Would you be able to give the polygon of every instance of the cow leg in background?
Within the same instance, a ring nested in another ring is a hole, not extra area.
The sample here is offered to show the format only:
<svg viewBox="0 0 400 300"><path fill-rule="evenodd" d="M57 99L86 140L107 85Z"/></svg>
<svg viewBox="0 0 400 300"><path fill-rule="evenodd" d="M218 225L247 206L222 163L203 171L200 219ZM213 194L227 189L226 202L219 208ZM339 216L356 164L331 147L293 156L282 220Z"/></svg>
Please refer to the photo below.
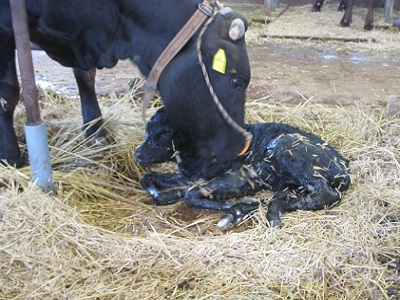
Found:
<svg viewBox="0 0 400 300"><path fill-rule="evenodd" d="M351 22L352 22L352 11L354 3L354 0L348 0L347 3L346 9L344 14L340 22L340 25L343 27L349 27Z"/></svg>
<svg viewBox="0 0 400 300"><path fill-rule="evenodd" d="M312 12L320 12L321 10L322 5L323 7L324 0L315 0L315 1L312 7Z"/></svg>
<svg viewBox="0 0 400 300"><path fill-rule="evenodd" d="M14 111L19 99L19 86L16 72L14 43L13 36L9 36L0 32L0 36L5 40L1 41L2 45L0 47L0 160L4 159L11 165L18 167L22 167L23 161L21 157L17 138L14 130L13 119Z"/></svg>
<svg viewBox="0 0 400 300"><path fill-rule="evenodd" d="M76 79L80 95L83 120L84 126L84 130L86 130L86 137L90 137L94 135L97 137L104 137L107 135L107 131L104 129L99 130L103 124L102 119L102 114L98 102L96 95L95 88L95 81L96 69L92 69L87 71L77 68L73 68L74 75ZM99 119L93 124L90 123L97 119Z"/></svg>
<svg viewBox="0 0 400 300"><path fill-rule="evenodd" d="M374 26L374 0L369 0L368 9L368 10L365 21L364 28L366 30L372 30Z"/></svg>
<svg viewBox="0 0 400 300"><path fill-rule="evenodd" d="M300 210L320 210L329 208L337 204L341 201L341 194L333 188L325 181L321 179L316 182L307 190L299 192L293 192L288 190L276 192L268 207L267 218L271 227L276 227L280 226L280 216L285 213Z"/></svg>
<svg viewBox="0 0 400 300"><path fill-rule="evenodd" d="M346 9L348 0L341 0L338 8L338 11L342 11Z"/></svg>
<svg viewBox="0 0 400 300"><path fill-rule="evenodd" d="M179 173L168 173L148 172L143 175L141 179L141 184L144 189L148 191L149 194L151 194L155 205L160 206L173 204L177 202L183 198L190 185L190 181L186 179Z"/></svg>
<svg viewBox="0 0 400 300"><path fill-rule="evenodd" d="M315 0L315 1L312 7L312 12L320 12L321 10L322 5L323 7L324 0ZM348 0L341 0L338 9L338 11L342 11L346 9Z"/></svg>

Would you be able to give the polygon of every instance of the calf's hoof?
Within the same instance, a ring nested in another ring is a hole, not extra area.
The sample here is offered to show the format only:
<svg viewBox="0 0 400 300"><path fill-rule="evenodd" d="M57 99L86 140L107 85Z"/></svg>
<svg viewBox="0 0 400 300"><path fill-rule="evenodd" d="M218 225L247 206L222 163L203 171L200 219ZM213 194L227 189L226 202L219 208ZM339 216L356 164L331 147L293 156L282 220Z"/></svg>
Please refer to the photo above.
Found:
<svg viewBox="0 0 400 300"><path fill-rule="evenodd" d="M259 205L258 201L254 199L248 199L247 202L239 203L236 204L226 211L228 213L227 214L223 216L219 222L218 221L217 226L224 230L227 230L233 227L235 223L237 223L243 221L249 214L251 212L257 209Z"/></svg>
<svg viewBox="0 0 400 300"><path fill-rule="evenodd" d="M161 193L155 189L150 188L150 189L146 190L152 195L153 199L153 205L156 206L162 206L171 205L176 203L180 201L181 198L177 197L177 192L175 191L164 191Z"/></svg>
<svg viewBox="0 0 400 300"><path fill-rule="evenodd" d="M270 219L272 220L268 220L269 226L272 228L276 228L280 227L280 220L278 219Z"/></svg>
<svg viewBox="0 0 400 300"><path fill-rule="evenodd" d="M235 219L233 215L231 214L225 214L217 224L218 227L223 230L228 230L234 227Z"/></svg>
<svg viewBox="0 0 400 300"><path fill-rule="evenodd" d="M268 212L267 212L266 216L269 226L269 227L274 228L280 227L281 222L280 221L280 217L282 213L278 203L274 202L271 202L268 208Z"/></svg>
<svg viewBox="0 0 400 300"><path fill-rule="evenodd" d="M157 173L155 172L149 171L151 172L144 173L141 178L140 182L142 186L145 190L152 189L156 189L157 176L156 178Z"/></svg>

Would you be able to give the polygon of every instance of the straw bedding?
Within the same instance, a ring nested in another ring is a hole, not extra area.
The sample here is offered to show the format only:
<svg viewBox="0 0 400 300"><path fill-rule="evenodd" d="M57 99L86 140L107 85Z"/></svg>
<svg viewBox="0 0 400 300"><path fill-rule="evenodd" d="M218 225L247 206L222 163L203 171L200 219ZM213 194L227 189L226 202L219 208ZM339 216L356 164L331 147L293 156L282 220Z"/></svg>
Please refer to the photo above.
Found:
<svg viewBox="0 0 400 300"><path fill-rule="evenodd" d="M49 93L43 95L42 109L48 125L57 191L54 197L42 193L30 181L28 168L17 170L1 167L0 218L0 298L137 299L141 298L152 299L283 299L399 299L400 223L400 150L400 127L398 117L385 118L383 108L337 107L308 103L296 106L282 106L270 99L249 100L247 107L248 122L275 121L287 122L319 134L351 160L354 183L340 205L330 210L314 212L297 212L284 216L282 229L269 229L264 224L264 213L257 212L242 224L228 232L222 232L215 226L220 215L213 212L190 211L182 204L160 208L149 205L149 200L138 184L138 179L144 171L133 159L132 152L141 140L144 132L140 118L140 110L129 95L115 102L103 98L102 103L106 108L107 127L116 141L115 145L90 148L80 134L77 101ZM173 170L173 165L156 167L160 170ZM19 123L23 121L23 112L19 111L16 116ZM269 197L267 193L258 197ZM58 115L65 114L62 120Z"/></svg>
<svg viewBox="0 0 400 300"><path fill-rule="evenodd" d="M355 105L346 107L322 105L310 101L297 105L281 104L274 98L249 99L245 116L248 122L286 122L320 135L351 160L353 183L340 205L329 210L313 212L295 212L282 217L282 228L270 229L265 226L264 211L257 212L227 233L216 228L220 213L188 210L183 203L165 207L154 207L138 182L144 171L133 159L133 150L141 142L144 132L139 103L134 91L119 99L101 99L107 127L116 144L90 147L81 134L79 101L63 97L51 91L41 92L42 115L46 118L57 192L53 196L44 194L30 182L29 167L18 170L0 166L0 299L400 299L400 116L386 117L384 108L379 106L359 107ZM24 118L23 108L19 107L15 118L23 141L22 125ZM154 167L160 171L172 171L176 166L168 164ZM147 113L152 114L160 103L159 99ZM256 196L267 199L271 194L263 193Z"/></svg>

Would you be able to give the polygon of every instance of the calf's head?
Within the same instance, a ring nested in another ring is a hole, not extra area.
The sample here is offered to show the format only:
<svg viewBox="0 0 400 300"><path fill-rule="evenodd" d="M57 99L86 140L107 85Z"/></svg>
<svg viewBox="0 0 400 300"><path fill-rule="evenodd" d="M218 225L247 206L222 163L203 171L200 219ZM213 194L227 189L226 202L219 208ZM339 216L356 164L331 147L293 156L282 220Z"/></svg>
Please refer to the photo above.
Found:
<svg viewBox="0 0 400 300"><path fill-rule="evenodd" d="M175 152L173 142L173 130L170 122L167 118L164 108L160 108L150 119L147 123L146 128L146 135L144 140L135 151L135 158L141 165L146 166L153 164L166 162L171 160L173 157Z"/></svg>

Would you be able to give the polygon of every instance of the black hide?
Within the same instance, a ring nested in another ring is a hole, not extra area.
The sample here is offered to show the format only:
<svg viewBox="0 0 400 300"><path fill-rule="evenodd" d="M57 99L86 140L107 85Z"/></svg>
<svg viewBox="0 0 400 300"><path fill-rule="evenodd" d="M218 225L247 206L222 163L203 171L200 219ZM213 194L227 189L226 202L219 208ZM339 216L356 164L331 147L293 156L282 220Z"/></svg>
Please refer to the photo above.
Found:
<svg viewBox="0 0 400 300"><path fill-rule="evenodd" d="M213 165L208 164L208 176L199 173L195 166L202 163L207 164L195 155L191 148L185 148L177 147L182 137L178 132L173 130L171 123L167 118L164 109L160 108L147 123L145 141L135 150L135 156L138 162L146 166L156 163L161 163L179 158L179 173L167 174L152 172L144 174L141 181L143 187L151 194L156 205L164 205L174 203L183 198L192 207L222 211L227 212L227 221L237 221L249 212L258 208L259 203L243 201L236 204L226 201L232 198L238 198L251 195L263 190L274 190L274 195L268 206L267 218L272 226L278 226L280 222L280 217L283 213L298 210L317 210L330 207L340 202L343 192L349 188L350 180L349 162L332 147L315 135L286 124L276 123L250 124L246 125L246 129L253 134L253 141L247 154L230 161L229 171L214 177Z"/></svg>

